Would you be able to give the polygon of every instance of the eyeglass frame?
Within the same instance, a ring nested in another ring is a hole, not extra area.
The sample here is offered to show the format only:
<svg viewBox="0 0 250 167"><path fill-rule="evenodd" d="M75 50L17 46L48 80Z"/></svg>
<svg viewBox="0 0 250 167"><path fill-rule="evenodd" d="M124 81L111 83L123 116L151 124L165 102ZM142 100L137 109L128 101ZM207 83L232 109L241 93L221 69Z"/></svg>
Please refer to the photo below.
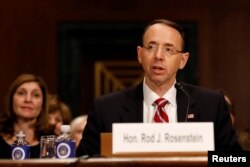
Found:
<svg viewBox="0 0 250 167"><path fill-rule="evenodd" d="M181 53L185 53L183 51L179 50L176 49L173 45L169 44L167 45L165 45L161 48L164 54L165 55L170 56ZM144 49L149 52L155 52L153 53L157 52L160 46L155 44L150 43L148 44L143 44L141 47ZM167 49L172 49L169 51L165 50ZM148 48L151 46L153 48Z"/></svg>

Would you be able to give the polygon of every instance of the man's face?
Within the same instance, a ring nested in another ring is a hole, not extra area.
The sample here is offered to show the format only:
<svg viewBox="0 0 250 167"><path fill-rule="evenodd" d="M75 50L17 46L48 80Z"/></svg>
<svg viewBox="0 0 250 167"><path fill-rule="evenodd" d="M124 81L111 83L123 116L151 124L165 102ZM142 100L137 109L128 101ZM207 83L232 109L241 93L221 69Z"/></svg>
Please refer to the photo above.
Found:
<svg viewBox="0 0 250 167"><path fill-rule="evenodd" d="M173 28L162 24L154 24L148 29L144 35L143 42L143 46L137 46L138 59L139 63L141 63L143 68L145 72L146 83L148 86L153 85L161 86L166 85L171 85L175 82L176 74L179 69L183 69L188 59L189 55L188 53L181 53L182 47L182 38L179 32Z"/></svg>

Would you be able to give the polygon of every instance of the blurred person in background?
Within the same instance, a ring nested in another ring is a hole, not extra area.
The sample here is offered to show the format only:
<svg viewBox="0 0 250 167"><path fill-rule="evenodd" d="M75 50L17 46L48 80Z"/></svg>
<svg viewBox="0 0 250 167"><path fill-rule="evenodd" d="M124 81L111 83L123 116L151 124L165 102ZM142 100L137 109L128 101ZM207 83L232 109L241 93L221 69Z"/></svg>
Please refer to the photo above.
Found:
<svg viewBox="0 0 250 167"><path fill-rule="evenodd" d="M82 137L82 134L84 129L87 122L87 117L89 116L85 115L81 115L83 116L79 116L73 119L73 121L71 123L71 134L70 134L72 139L76 141L76 148L77 148Z"/></svg>
<svg viewBox="0 0 250 167"><path fill-rule="evenodd" d="M72 120L72 114L70 109L68 105L61 101L57 95L55 94L49 94L48 99L48 106L49 120L49 124L54 127L54 134L58 136L61 134L61 130L60 129L61 125L65 124L66 125L70 125L70 124Z"/></svg>
<svg viewBox="0 0 250 167"><path fill-rule="evenodd" d="M238 133L238 141L241 146L243 150L248 151L250 151L250 126L247 126L249 127L243 130L240 130Z"/></svg>
<svg viewBox="0 0 250 167"><path fill-rule="evenodd" d="M26 136L26 140L30 146L30 158L40 158L40 138L42 135L46 135L50 134L51 130L48 125L47 118L48 114L47 105L47 87L44 81L38 76L31 74L23 74L18 76L14 82L10 86L6 97L5 106L4 110L0 114L0 158L11 158L11 146L16 139L16 133L20 131L24 132Z"/></svg>
<svg viewBox="0 0 250 167"><path fill-rule="evenodd" d="M238 130L237 133L237 139L239 143L244 151L250 151L250 126L248 126L248 127L242 130ZM228 92L222 89L219 89L219 91L223 94L228 107L228 109L230 112L231 121L233 126L235 127L235 122L236 114L234 108L235 107L231 96L230 96Z"/></svg>
<svg viewBox="0 0 250 167"><path fill-rule="evenodd" d="M223 94L227 105L228 109L230 113L230 116L233 127L235 126L235 115L234 104L232 98L227 91L223 90L224 89L219 89L219 92Z"/></svg>

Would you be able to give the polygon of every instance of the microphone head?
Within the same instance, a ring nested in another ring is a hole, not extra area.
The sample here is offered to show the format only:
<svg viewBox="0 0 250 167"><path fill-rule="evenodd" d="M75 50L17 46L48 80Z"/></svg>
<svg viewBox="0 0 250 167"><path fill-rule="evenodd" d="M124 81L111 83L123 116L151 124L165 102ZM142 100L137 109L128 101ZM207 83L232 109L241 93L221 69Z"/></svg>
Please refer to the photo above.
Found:
<svg viewBox="0 0 250 167"><path fill-rule="evenodd" d="M182 84L178 82L175 83L175 88L181 90L183 89Z"/></svg>

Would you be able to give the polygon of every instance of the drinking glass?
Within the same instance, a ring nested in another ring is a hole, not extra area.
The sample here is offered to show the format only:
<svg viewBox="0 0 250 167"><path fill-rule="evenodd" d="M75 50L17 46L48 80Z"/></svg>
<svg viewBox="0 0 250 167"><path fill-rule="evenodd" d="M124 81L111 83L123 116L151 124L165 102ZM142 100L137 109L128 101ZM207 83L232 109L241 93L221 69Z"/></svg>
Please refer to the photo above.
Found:
<svg viewBox="0 0 250 167"><path fill-rule="evenodd" d="M56 147L55 143L56 137L55 135L49 135L45 136L42 136L40 140L40 158L55 158L56 156Z"/></svg>

